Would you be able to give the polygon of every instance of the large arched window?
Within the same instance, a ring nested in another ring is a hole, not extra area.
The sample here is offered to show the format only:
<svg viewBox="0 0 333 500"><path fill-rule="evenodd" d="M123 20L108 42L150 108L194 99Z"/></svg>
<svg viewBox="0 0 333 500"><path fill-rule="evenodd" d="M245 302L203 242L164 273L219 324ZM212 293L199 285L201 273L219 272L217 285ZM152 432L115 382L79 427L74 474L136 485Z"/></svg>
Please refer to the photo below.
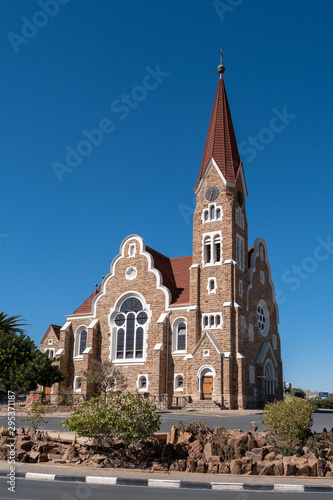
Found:
<svg viewBox="0 0 333 500"><path fill-rule="evenodd" d="M266 396L274 396L275 394L275 373L273 365L271 361L267 359L264 370L265 382L265 392Z"/></svg>
<svg viewBox="0 0 333 500"><path fill-rule="evenodd" d="M118 312L114 318L114 322L116 329L116 342L115 357L117 360L126 359L142 359L144 356L144 335L148 320L148 314L144 309L141 301L136 297L129 297L123 301Z"/></svg>
<svg viewBox="0 0 333 500"><path fill-rule="evenodd" d="M172 350L175 351L186 351L187 337L187 329L186 320L183 318L178 318L174 321L172 329Z"/></svg>
<svg viewBox="0 0 333 500"><path fill-rule="evenodd" d="M75 344L74 353L75 357L82 357L85 350L87 346L87 327L85 326L81 326L76 330L75 337Z"/></svg>

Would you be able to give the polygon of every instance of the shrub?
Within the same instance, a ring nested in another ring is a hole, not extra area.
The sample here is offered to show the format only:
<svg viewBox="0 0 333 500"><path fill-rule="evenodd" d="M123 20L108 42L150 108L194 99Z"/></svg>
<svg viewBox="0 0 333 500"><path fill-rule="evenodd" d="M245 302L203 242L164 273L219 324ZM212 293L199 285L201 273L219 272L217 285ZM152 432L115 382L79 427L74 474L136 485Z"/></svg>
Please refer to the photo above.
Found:
<svg viewBox="0 0 333 500"><path fill-rule="evenodd" d="M47 421L43 418L45 414L48 410L48 407L43 406L42 404L37 401L35 401L32 405L30 409L28 411L24 419L21 420L25 421L28 425L31 432L32 441L33 439L34 441L34 436L36 431L38 427L41 423L47 423Z"/></svg>
<svg viewBox="0 0 333 500"><path fill-rule="evenodd" d="M110 444L117 439L123 441L127 444L146 440L151 437L159 429L161 416L156 413L157 406L148 399L139 398L137 395L127 392L118 393L112 392L106 395L102 395L85 402L76 409L63 423L63 427L67 427L72 431L76 431L79 437L87 437L97 440L98 444L106 443Z"/></svg>
<svg viewBox="0 0 333 500"><path fill-rule="evenodd" d="M302 389L298 388L292 388L290 394L293 396L304 399L306 398L306 394Z"/></svg>
<svg viewBox="0 0 333 500"><path fill-rule="evenodd" d="M311 402L313 409L314 413L316 411L318 411L318 409L333 409L333 398L329 397L324 399L318 398L312 399Z"/></svg>
<svg viewBox="0 0 333 500"><path fill-rule="evenodd" d="M311 403L309 401L301 399L291 399L287 401L278 401L266 404L264 410L263 423L271 429L274 442L280 449L303 442L310 433L310 429L312 424L312 415L313 411Z"/></svg>

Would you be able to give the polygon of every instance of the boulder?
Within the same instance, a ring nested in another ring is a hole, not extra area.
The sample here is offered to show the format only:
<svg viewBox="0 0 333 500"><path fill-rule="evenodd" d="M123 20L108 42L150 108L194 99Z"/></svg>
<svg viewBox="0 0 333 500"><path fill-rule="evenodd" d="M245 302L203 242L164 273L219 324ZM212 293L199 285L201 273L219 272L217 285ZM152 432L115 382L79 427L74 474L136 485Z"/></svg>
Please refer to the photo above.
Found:
<svg viewBox="0 0 333 500"><path fill-rule="evenodd" d="M181 473L182 472L186 471L186 460L182 459L177 461L178 463L178 469Z"/></svg>
<svg viewBox="0 0 333 500"><path fill-rule="evenodd" d="M230 465L230 473L233 475L238 475L242 474L242 470L243 466L242 460L238 459L233 459L235 460L231 460Z"/></svg>
<svg viewBox="0 0 333 500"><path fill-rule="evenodd" d="M208 442L204 447L203 451L204 457L206 460L207 462L213 456L214 456L217 454L214 446L212 443Z"/></svg>
<svg viewBox="0 0 333 500"><path fill-rule="evenodd" d="M276 460L274 463L274 472L275 476L283 476L284 474L284 466L282 458L281 460Z"/></svg>
<svg viewBox="0 0 333 500"><path fill-rule="evenodd" d="M199 460L197 463L197 464L195 472L200 473L205 473L206 469L206 464L204 460Z"/></svg>
<svg viewBox="0 0 333 500"><path fill-rule="evenodd" d="M296 475L297 469L297 465L292 462L290 458L291 457L283 457L284 473L285 476L292 476Z"/></svg>
<svg viewBox="0 0 333 500"><path fill-rule="evenodd" d="M194 472L196 471L196 467L197 463L196 460L190 457L187 459L186 466L186 472Z"/></svg>
<svg viewBox="0 0 333 500"><path fill-rule="evenodd" d="M230 469L229 465L223 462L219 464L219 473L222 474L230 474Z"/></svg>
<svg viewBox="0 0 333 500"><path fill-rule="evenodd" d="M274 462L267 462L266 465L263 461L264 465L260 473L261 476L271 475L275 475L275 466Z"/></svg>
<svg viewBox="0 0 333 500"><path fill-rule="evenodd" d="M75 459L77 454L76 449L73 445L70 445L65 452L63 456L63 459L66 460L73 460Z"/></svg>
<svg viewBox="0 0 333 500"><path fill-rule="evenodd" d="M274 452L269 452L269 454L268 452L266 456L265 454L264 460L269 461L274 461L276 457L276 453Z"/></svg>
<svg viewBox="0 0 333 500"><path fill-rule="evenodd" d="M256 433L258 429L258 426L254 424L251 424L250 431L252 433Z"/></svg>
<svg viewBox="0 0 333 500"><path fill-rule="evenodd" d="M177 440L177 428L174 426L172 426L170 433L168 433L167 439L166 443L174 446L176 444Z"/></svg>
<svg viewBox="0 0 333 500"><path fill-rule="evenodd" d="M180 431L177 440L177 444L183 443L184 444L189 444L193 437L192 433L188 432L186 432Z"/></svg>
<svg viewBox="0 0 333 500"><path fill-rule="evenodd" d="M196 440L191 443L190 444L188 448L188 456L192 458L197 460L201 458L203 451L203 447L200 441Z"/></svg>
<svg viewBox="0 0 333 500"><path fill-rule="evenodd" d="M168 464L164 462L153 462L152 467L152 471L167 471L168 469Z"/></svg>
<svg viewBox="0 0 333 500"><path fill-rule="evenodd" d="M39 457L41 454L40 452L31 450L29 453L29 463L35 463L37 462Z"/></svg>
<svg viewBox="0 0 333 500"><path fill-rule="evenodd" d="M208 464L208 466L207 473L216 474L219 472L219 463L211 461Z"/></svg>
<svg viewBox="0 0 333 500"><path fill-rule="evenodd" d="M32 448L34 443L33 442L29 440L25 441L22 441L18 440L17 443L18 446L20 446L20 448L26 451L30 451Z"/></svg>

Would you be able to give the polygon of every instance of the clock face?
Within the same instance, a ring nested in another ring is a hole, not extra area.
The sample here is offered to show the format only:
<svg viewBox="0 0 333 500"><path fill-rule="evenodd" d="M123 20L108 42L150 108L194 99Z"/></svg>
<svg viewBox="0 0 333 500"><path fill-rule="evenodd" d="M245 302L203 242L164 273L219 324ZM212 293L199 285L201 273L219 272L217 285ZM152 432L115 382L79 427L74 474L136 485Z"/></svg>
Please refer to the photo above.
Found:
<svg viewBox="0 0 333 500"><path fill-rule="evenodd" d="M220 193L219 188L215 186L211 186L206 190L205 195L207 201L215 201L218 197Z"/></svg>
<svg viewBox="0 0 333 500"><path fill-rule="evenodd" d="M237 194L237 200L240 207L243 205L243 196L242 194L238 189Z"/></svg>

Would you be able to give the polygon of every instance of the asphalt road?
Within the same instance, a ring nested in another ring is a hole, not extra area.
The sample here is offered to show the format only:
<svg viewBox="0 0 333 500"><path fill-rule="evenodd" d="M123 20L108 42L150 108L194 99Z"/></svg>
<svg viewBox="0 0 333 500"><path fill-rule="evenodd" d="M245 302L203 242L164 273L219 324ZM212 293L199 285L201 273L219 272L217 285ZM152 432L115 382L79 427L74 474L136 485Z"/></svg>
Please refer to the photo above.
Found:
<svg viewBox="0 0 333 500"><path fill-rule="evenodd" d="M218 413L192 412L184 412L182 413L177 412L173 413L163 413L162 416L161 432L169 432L173 425L178 425L179 421L186 423L196 420L205 421L209 427L225 426L228 429L241 429L245 431L249 430L252 423L258 426L258 430L261 431L265 428L261 421L261 415L249 415L245 414L233 415L222 415ZM327 410L313 414L313 431L322 432L324 427L329 431L333 425L333 410ZM48 423L39 425L39 429L46 430L66 430L61 426L61 422L65 419L62 417L45 417ZM25 422L20 420L24 417L16 416L16 428L22 427L26 426ZM0 426L4 425L7 426L7 417L2 415L0 418Z"/></svg>
<svg viewBox="0 0 333 500"><path fill-rule="evenodd" d="M197 489L193 488L189 489L174 489L147 487L90 485L90 484L66 482L58 481L54 482L46 481L38 481L23 479L16 479L16 489L15 493L7 490L6 479L0 478L0 500L9 500L13 499L22 500L70 500L81 499L88 500L92 498L95 500L103 500L107 499L118 500L156 500L157 497L160 500L202 500L203 497L208 500L248 500L315 500L327 500L332 497L332 493L306 493L290 493L246 491L217 491Z"/></svg>

